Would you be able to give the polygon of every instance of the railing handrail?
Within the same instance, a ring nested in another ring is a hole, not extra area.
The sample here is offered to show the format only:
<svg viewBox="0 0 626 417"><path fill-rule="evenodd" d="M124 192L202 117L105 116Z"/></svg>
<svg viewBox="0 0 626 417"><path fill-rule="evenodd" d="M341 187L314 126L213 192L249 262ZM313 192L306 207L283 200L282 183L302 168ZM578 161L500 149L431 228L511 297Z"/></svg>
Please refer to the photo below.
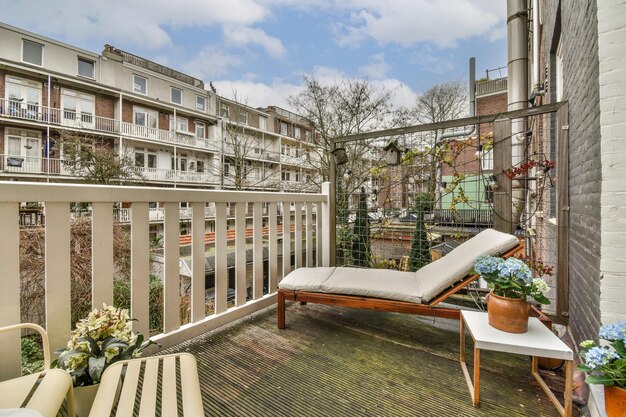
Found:
<svg viewBox="0 0 626 417"><path fill-rule="evenodd" d="M73 201L80 195L81 201L98 202L124 201L141 202L204 202L231 203L244 202L310 202L327 203L327 196L323 194L309 193L310 194L274 192L187 189L179 188L173 189L153 187L69 184L51 184L47 183L0 181L0 203L6 203L18 201L33 201L62 202Z"/></svg>

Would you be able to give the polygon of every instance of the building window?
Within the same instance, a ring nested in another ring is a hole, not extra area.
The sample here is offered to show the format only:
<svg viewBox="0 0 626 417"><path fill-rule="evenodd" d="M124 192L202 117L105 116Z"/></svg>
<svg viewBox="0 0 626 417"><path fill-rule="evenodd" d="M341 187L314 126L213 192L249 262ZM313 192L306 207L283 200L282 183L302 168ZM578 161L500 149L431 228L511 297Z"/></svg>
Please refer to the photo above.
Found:
<svg viewBox="0 0 626 417"><path fill-rule="evenodd" d="M307 130L305 130L305 139L308 141L312 140L311 139L311 131Z"/></svg>
<svg viewBox="0 0 626 417"><path fill-rule="evenodd" d="M290 181L290 172L288 171L282 171L281 174L281 179L284 181Z"/></svg>
<svg viewBox="0 0 626 417"><path fill-rule="evenodd" d="M41 105L41 92L42 88L40 83L6 75L5 97L8 101L8 108L4 111L13 116L32 119L36 119L41 117L41 113L39 109Z"/></svg>
<svg viewBox="0 0 626 417"><path fill-rule="evenodd" d="M40 44L24 39L23 38L22 61L24 62L39 66L43 66L43 54L44 46Z"/></svg>
<svg viewBox="0 0 626 417"><path fill-rule="evenodd" d="M294 135L296 139L300 139L301 137L301 129L299 127L295 127L294 131Z"/></svg>
<svg viewBox="0 0 626 417"><path fill-rule="evenodd" d="M147 94L147 79L143 77L137 75L133 75L133 91L137 93L143 94Z"/></svg>
<svg viewBox="0 0 626 417"><path fill-rule="evenodd" d="M95 104L95 96L70 90L63 89L61 96L62 117L64 124L68 124L73 125L78 124L89 127L93 127L95 124L94 118Z"/></svg>
<svg viewBox="0 0 626 417"><path fill-rule="evenodd" d="M188 132L189 130L189 123L187 118L181 117L176 117L176 129L174 129L174 117L170 117L170 131Z"/></svg>
<svg viewBox="0 0 626 417"><path fill-rule="evenodd" d="M157 121L158 115L156 111L144 109L139 107L134 107L134 124L136 125L157 129Z"/></svg>
<svg viewBox="0 0 626 417"><path fill-rule="evenodd" d="M280 122L280 134L283 135L287 135L288 129L287 123L283 122Z"/></svg>
<svg viewBox="0 0 626 417"><path fill-rule="evenodd" d="M201 122L195 122L195 127L196 137L204 139L206 136L206 132L205 123Z"/></svg>
<svg viewBox="0 0 626 417"><path fill-rule="evenodd" d="M229 118L229 106L226 104L222 104L224 103L220 104L220 116L225 118Z"/></svg>
<svg viewBox="0 0 626 417"><path fill-rule="evenodd" d="M484 187L485 191L485 202L488 203L493 203L493 200L494 192L489 185L488 185Z"/></svg>
<svg viewBox="0 0 626 417"><path fill-rule="evenodd" d="M226 176L226 177L230 176L230 164L228 163L224 163L224 176Z"/></svg>
<svg viewBox="0 0 626 417"><path fill-rule="evenodd" d="M286 145L282 144L281 145L281 155L286 155L287 151Z"/></svg>
<svg viewBox="0 0 626 417"><path fill-rule="evenodd" d="M143 148L135 148L135 166L138 167L143 168L145 165L146 160L145 155Z"/></svg>
<svg viewBox="0 0 626 417"><path fill-rule="evenodd" d="M243 110L242 109L239 113L239 123L247 125L248 123L248 112Z"/></svg>
<svg viewBox="0 0 626 417"><path fill-rule="evenodd" d="M23 130L7 128L5 140L6 158L4 161L6 167L17 169L27 172L39 172L41 167L41 133L36 131Z"/></svg>
<svg viewBox="0 0 626 417"><path fill-rule="evenodd" d="M202 160L197 160L196 167L197 165L197 172L199 173L203 173L205 172L205 168L204 161Z"/></svg>
<svg viewBox="0 0 626 417"><path fill-rule="evenodd" d="M200 111L205 112L206 110L206 98L198 95L196 95L196 109Z"/></svg>
<svg viewBox="0 0 626 417"><path fill-rule="evenodd" d="M481 158L481 162L482 170L485 171L492 171L493 169L493 149L490 149L490 150L482 154Z"/></svg>
<svg viewBox="0 0 626 417"><path fill-rule="evenodd" d="M86 77L91 79L95 79L94 73L95 75L95 62L84 58L78 57L78 61L77 74L80 76Z"/></svg>
<svg viewBox="0 0 626 417"><path fill-rule="evenodd" d="M259 129L263 130L267 130L267 117L263 116L259 116Z"/></svg>
<svg viewBox="0 0 626 417"><path fill-rule="evenodd" d="M187 160L186 156L180 158L180 171L187 171Z"/></svg>
<svg viewBox="0 0 626 417"><path fill-rule="evenodd" d="M171 102L177 104L182 105L182 100L183 92L180 88L171 87L171 99L170 97Z"/></svg>

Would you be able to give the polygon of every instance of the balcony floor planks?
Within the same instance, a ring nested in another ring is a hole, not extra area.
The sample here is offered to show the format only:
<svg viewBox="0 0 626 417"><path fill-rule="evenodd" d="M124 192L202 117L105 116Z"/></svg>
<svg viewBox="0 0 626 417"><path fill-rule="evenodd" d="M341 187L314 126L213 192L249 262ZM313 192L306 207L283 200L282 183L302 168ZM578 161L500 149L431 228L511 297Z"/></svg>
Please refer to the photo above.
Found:
<svg viewBox="0 0 626 417"><path fill-rule="evenodd" d="M273 308L220 331L211 332L172 348L167 351L188 351L197 357L206 415L259 416L333 416L338 415L367 416L558 416L557 412L528 372L530 362L527 357L486 351L482 358L482 402L480 408L474 408L458 362L458 321L368 310L361 310L314 304L301 305L294 303L287 307L290 320L287 330L279 331L275 325L276 313ZM447 326L450 330L443 330L439 325Z"/></svg>

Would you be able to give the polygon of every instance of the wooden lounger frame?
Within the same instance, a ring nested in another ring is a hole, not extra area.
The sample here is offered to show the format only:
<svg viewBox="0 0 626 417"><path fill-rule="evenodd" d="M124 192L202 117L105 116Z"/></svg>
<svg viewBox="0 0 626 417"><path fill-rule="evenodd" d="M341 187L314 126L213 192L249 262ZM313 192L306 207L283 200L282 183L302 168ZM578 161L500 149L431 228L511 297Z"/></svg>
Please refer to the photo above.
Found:
<svg viewBox="0 0 626 417"><path fill-rule="evenodd" d="M454 319L460 319L460 310L451 308L435 307L451 295L456 293L478 278L478 273L467 277L453 285L432 300L427 304L421 304L409 302L377 298L326 293L282 289L278 289L278 319L277 324L279 329L285 329L285 300L297 301L303 303L307 302L363 309L370 309L393 312ZM523 250L524 246L520 244L500 256L508 258Z"/></svg>

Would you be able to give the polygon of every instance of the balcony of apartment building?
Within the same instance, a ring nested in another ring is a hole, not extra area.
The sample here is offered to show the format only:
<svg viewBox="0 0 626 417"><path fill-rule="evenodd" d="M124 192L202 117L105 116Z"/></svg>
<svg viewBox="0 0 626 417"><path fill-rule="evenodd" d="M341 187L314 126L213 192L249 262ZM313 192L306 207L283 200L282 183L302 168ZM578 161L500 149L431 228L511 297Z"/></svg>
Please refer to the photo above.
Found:
<svg viewBox="0 0 626 417"><path fill-rule="evenodd" d="M3 306L2 325L18 323L36 307L21 304L20 276L30 272L20 261L20 248L26 235L18 226L18 210L22 202L41 201L47 218L40 232L46 237L40 273L46 284L41 291L41 319L53 348L65 346L73 325L73 256L71 204L80 201L88 207L93 246L84 248L92 265L88 307L113 303L118 281L114 236L115 221L124 222L131 245L126 260L131 262L129 303L134 331L147 335L160 344L160 353L186 351L196 356L205 412L210 415L477 415L559 415L525 368L529 365L526 357L486 351L481 354L483 372L480 408L474 408L459 362L458 321L440 318L423 320L411 315L340 307L293 303L287 307L287 330L276 329L277 284L296 267L329 266L332 252L329 222L331 197L326 186L322 193L308 194L120 187L2 182L0 186L0 219L2 226L0 274L4 278L0 301ZM3 379L20 373L19 343L2 337L3 349L0 369ZM156 287L149 282L153 259L162 261L162 289L165 299L150 296ZM163 243L156 256L149 244L149 224L163 221ZM180 220L190 221L190 236L180 235ZM205 232L207 212L215 219L215 231ZM115 209L118 201L124 201L129 208Z"/></svg>
<svg viewBox="0 0 626 417"><path fill-rule="evenodd" d="M122 105L122 117L120 134L126 137L143 141L173 145L188 148L200 149L212 152L219 152L219 144L216 139L215 128L215 122L206 118L199 118L189 113L172 111L171 108L166 109L158 107L158 103L142 102L124 99Z"/></svg>

